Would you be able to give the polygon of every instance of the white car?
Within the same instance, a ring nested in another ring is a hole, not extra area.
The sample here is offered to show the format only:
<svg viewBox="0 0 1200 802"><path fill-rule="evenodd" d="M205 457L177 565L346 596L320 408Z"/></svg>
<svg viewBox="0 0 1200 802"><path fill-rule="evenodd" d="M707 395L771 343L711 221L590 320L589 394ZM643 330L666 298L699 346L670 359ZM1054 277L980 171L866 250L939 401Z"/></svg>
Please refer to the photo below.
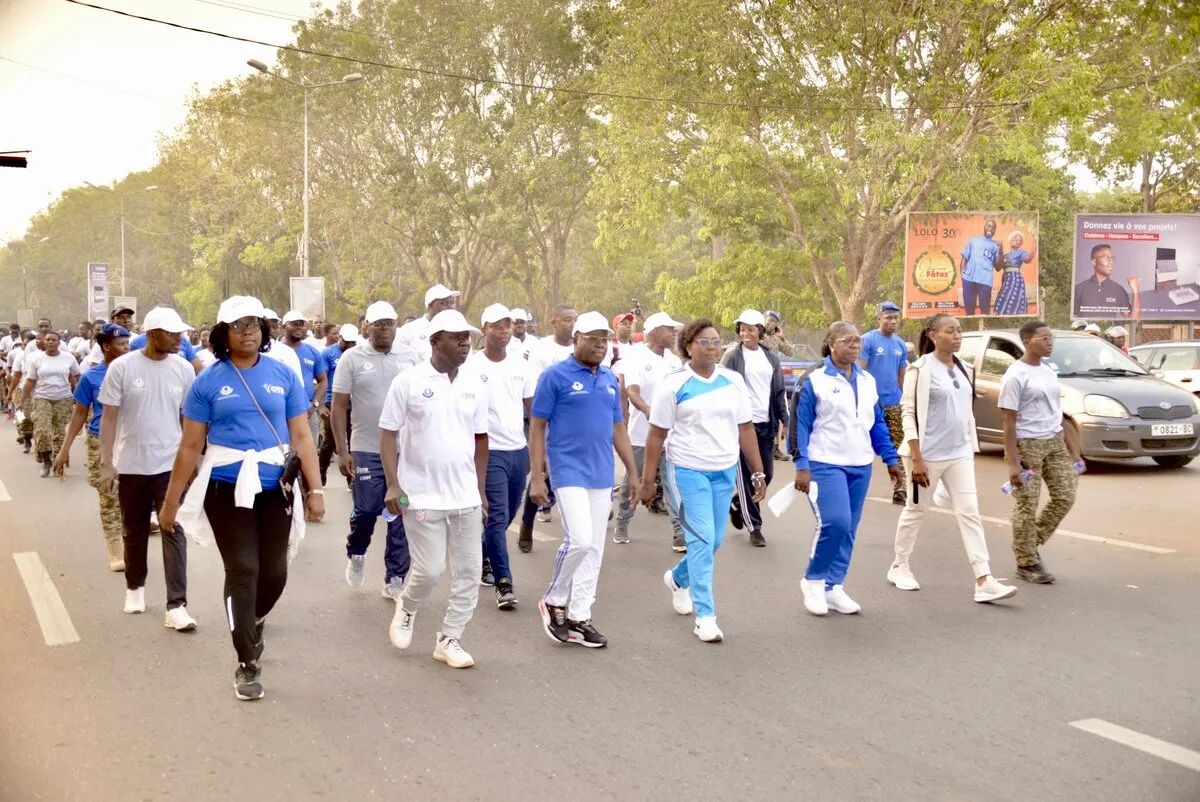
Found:
<svg viewBox="0 0 1200 802"><path fill-rule="evenodd" d="M1170 383L1200 396L1200 341L1188 341L1186 342L1165 342L1134 347L1129 350L1129 355L1144 367Z"/></svg>

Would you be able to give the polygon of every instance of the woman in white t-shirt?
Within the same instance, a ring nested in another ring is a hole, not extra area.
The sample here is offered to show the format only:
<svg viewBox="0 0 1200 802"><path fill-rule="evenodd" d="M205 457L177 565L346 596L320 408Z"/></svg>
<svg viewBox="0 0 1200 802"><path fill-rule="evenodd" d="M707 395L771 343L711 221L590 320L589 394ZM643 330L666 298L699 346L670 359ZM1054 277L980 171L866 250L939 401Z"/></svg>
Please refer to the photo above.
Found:
<svg viewBox="0 0 1200 802"><path fill-rule="evenodd" d="M730 502L736 485L739 454L747 461L752 472L753 499L756 504L765 496L766 482L746 384L740 375L717 364L721 355L720 335L710 321L701 319L686 326L679 335L678 348L687 365L670 373L659 382L650 405L649 432L646 440L641 499L648 506L654 502L660 458L666 441L666 461L663 467L663 483L670 507L682 527L687 547L686 556L663 576L677 614L696 614L694 632L702 642L722 641L723 634L717 625L712 590L714 554L723 540Z"/></svg>
<svg viewBox="0 0 1200 802"><path fill-rule="evenodd" d="M41 477L49 477L53 453L58 453L65 437L65 431L73 410L72 396L80 372L79 365L75 358L61 349L60 335L52 331L45 335L42 348L43 353L39 359L27 363L26 380L19 407L23 408L26 399L32 400L32 408L25 413L33 415L35 447L41 464Z"/></svg>
<svg viewBox="0 0 1200 802"><path fill-rule="evenodd" d="M955 355L961 347L962 331L958 319L945 313L928 319L920 335L917 348L922 355L906 370L901 405L905 438L899 449L909 483L906 505L899 518L895 540L895 556L886 578L900 590L916 591L920 588L908 564L921 523L939 484L949 497L976 580L974 601L984 603L1012 597L1018 589L999 583L991 574L985 534L980 517L975 478L974 454L979 448L972 406L974 397L972 381L962 362Z"/></svg>

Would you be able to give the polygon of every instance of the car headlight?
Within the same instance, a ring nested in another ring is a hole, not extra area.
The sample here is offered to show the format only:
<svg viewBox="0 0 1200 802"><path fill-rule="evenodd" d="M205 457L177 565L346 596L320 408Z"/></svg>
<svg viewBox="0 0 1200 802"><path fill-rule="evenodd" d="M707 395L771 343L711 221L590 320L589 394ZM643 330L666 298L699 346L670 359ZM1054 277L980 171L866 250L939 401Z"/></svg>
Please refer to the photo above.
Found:
<svg viewBox="0 0 1200 802"><path fill-rule="evenodd" d="M1110 418L1127 419L1131 417L1125 406L1118 401L1108 396L1090 394L1084 397L1084 410L1090 416Z"/></svg>
<svg viewBox="0 0 1200 802"><path fill-rule="evenodd" d="M1196 407L1197 414L1200 414L1200 394L1195 394L1197 395L1193 395L1193 400Z"/></svg>

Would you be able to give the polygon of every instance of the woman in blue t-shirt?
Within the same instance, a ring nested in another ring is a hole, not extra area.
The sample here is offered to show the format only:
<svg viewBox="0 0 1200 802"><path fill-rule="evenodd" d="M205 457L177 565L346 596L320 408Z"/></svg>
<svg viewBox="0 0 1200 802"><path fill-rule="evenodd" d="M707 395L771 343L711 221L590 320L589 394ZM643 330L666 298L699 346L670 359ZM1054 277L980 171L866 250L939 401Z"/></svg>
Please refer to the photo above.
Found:
<svg viewBox="0 0 1200 802"><path fill-rule="evenodd" d="M1014 231L1008 238L1009 251L1003 253L1000 264L996 269L1003 271L1002 283L993 310L994 315L1015 315L1022 316L1028 314L1028 303L1026 285L1022 271L1024 265L1031 262L1035 258L1036 244L1031 253L1023 249L1024 240L1022 232Z"/></svg>
<svg viewBox="0 0 1200 802"><path fill-rule="evenodd" d="M209 344L217 361L203 371L193 384L183 405L184 429L160 519L160 527L169 528L180 516L194 536L206 535L210 527L225 566L225 604L239 665L235 673L235 694L240 701L263 698L259 661L263 651L262 632L265 618L281 595L286 582L290 539L298 509L293 508L292 495L299 484L281 485L289 445L299 457L304 478L311 490L304 499L304 519L317 522L324 516L324 497L320 487L316 448L308 424L309 397L295 372L277 360L261 357L271 341L260 300L236 295L222 304ZM180 500L195 471L202 498L193 498L180 509Z"/></svg>

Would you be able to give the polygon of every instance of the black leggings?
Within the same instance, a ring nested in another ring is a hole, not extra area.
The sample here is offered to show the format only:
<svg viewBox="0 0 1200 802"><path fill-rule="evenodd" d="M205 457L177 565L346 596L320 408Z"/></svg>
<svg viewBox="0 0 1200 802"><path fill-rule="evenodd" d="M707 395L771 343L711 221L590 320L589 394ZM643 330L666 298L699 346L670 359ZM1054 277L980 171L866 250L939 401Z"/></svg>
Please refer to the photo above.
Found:
<svg viewBox="0 0 1200 802"><path fill-rule="evenodd" d="M262 491L256 496L253 508L241 508L234 505L235 484L213 480L209 485L204 504L225 569L224 597L226 614L239 662L246 663L255 660L256 622L270 612L283 592L287 577L287 557L291 518L284 496L278 488Z"/></svg>

